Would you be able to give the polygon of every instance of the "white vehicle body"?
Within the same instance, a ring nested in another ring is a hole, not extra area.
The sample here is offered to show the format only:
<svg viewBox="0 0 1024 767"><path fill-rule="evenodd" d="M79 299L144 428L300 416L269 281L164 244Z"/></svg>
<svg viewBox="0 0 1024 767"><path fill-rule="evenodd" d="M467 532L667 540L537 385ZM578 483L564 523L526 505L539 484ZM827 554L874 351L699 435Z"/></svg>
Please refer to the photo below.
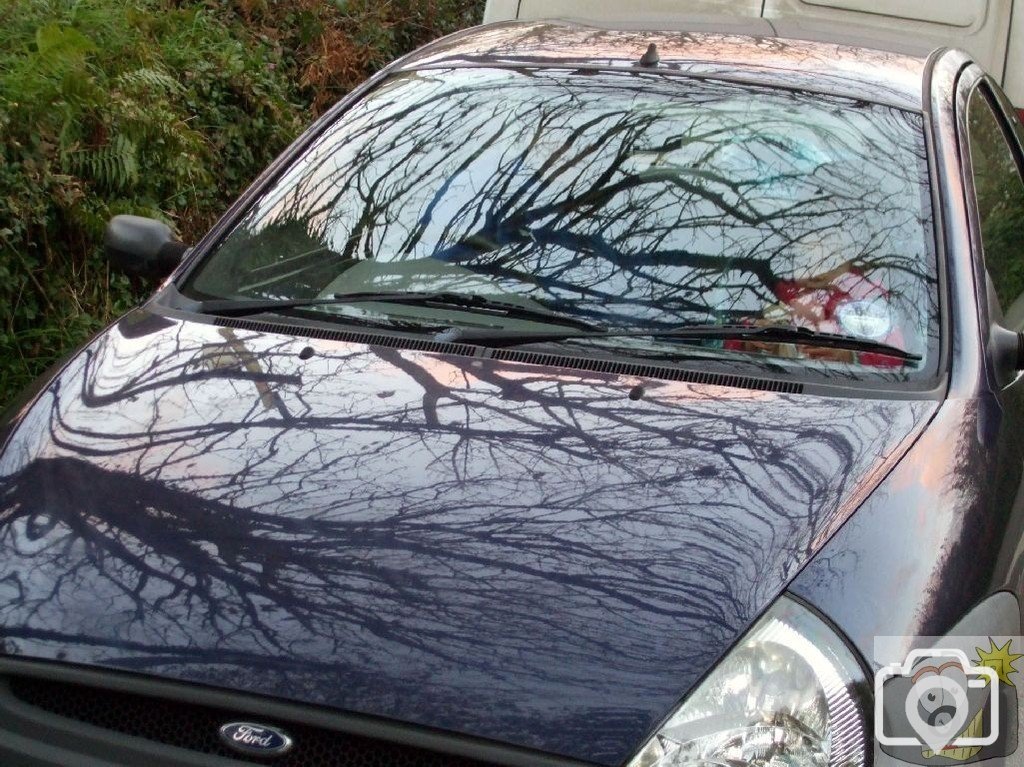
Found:
<svg viewBox="0 0 1024 767"><path fill-rule="evenodd" d="M487 0L484 23L512 20L567 19L579 22L626 29L702 30L711 17L718 17L714 27L721 29L721 15L737 16L737 25L747 22L744 31L751 32L750 21L758 18L768 33L800 38L800 19L812 19L819 31L823 23L847 35L853 30L867 38L875 37L875 47L885 47L887 42L905 44L909 40L919 39L923 46L961 48L967 50L1001 85L1014 104L1024 108L1024 0ZM784 22L785 30L776 28Z"/></svg>

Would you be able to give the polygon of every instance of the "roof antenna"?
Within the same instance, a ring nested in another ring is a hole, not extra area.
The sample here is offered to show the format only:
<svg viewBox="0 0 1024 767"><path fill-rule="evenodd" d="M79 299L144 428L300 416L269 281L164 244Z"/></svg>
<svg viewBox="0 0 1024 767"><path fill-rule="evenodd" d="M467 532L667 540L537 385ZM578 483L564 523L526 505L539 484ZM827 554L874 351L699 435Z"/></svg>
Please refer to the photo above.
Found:
<svg viewBox="0 0 1024 767"><path fill-rule="evenodd" d="M650 43L646 51L640 58L639 63L642 66L656 66L660 61L659 53L655 43Z"/></svg>

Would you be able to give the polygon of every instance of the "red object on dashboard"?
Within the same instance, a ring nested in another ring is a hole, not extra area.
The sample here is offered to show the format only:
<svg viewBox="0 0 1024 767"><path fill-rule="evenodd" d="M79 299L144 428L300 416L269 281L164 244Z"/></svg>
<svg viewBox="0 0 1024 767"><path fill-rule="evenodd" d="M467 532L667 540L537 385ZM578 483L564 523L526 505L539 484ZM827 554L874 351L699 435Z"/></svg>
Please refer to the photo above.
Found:
<svg viewBox="0 0 1024 767"><path fill-rule="evenodd" d="M801 280L778 279L772 289L778 300L792 312L791 320L795 326L807 328L821 332L841 334L846 333L838 317L838 311L844 303L888 297L888 290L870 279L858 268L852 267L826 284L816 284L815 279ZM881 353L860 352L856 355L859 364L876 367L900 367L903 363L901 359ZM893 327L880 341L900 348L904 347L903 335L898 327ZM731 340L724 343L726 349L742 350L748 347L745 341Z"/></svg>

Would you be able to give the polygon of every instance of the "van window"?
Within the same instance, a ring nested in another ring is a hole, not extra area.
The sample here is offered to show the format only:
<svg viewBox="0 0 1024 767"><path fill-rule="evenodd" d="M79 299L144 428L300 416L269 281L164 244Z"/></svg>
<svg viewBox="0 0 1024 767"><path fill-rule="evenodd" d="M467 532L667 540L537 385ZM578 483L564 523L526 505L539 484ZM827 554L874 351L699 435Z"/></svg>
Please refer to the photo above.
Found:
<svg viewBox="0 0 1024 767"><path fill-rule="evenodd" d="M933 23L956 27L968 28L974 25L985 18L988 0L802 0L807 5L825 7Z"/></svg>
<svg viewBox="0 0 1024 767"><path fill-rule="evenodd" d="M1004 315L1015 320L1024 320L1024 224L1024 185L1012 146L989 96L983 87L978 87L968 100L968 138L976 200L976 207L985 263Z"/></svg>

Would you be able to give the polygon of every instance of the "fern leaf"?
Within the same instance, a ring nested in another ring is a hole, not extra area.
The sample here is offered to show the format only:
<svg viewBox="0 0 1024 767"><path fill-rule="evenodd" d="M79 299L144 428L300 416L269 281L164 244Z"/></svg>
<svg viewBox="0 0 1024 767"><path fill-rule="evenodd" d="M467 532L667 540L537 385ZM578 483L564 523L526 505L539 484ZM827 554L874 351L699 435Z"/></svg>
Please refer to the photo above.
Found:
<svg viewBox="0 0 1024 767"><path fill-rule="evenodd" d="M85 149L67 153L67 163L70 171L81 177L95 182L108 189L122 189L138 179L138 162L136 145L124 135L117 135L107 145L93 149Z"/></svg>
<svg viewBox="0 0 1024 767"><path fill-rule="evenodd" d="M174 78L161 70L149 67L144 67L119 74L115 80L115 85L120 88L133 91L144 90L160 93L177 93L183 90L181 84Z"/></svg>

